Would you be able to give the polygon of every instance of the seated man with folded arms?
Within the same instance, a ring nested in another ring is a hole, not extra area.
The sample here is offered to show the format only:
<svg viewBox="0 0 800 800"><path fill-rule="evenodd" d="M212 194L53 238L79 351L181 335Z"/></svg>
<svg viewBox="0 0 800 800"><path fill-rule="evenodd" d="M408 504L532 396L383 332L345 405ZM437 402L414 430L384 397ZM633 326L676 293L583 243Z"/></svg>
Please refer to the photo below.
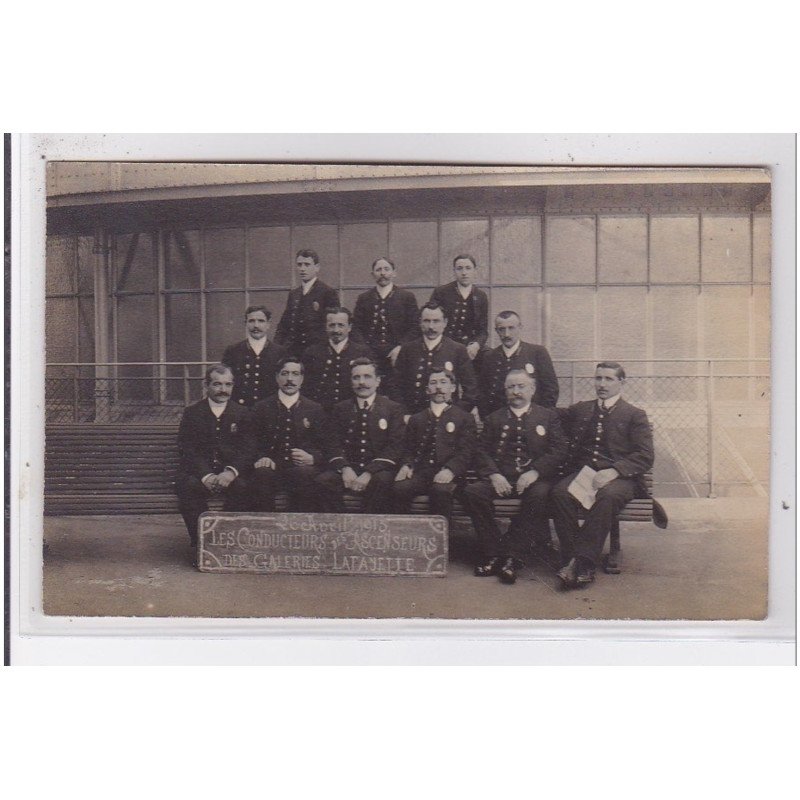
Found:
<svg viewBox="0 0 800 800"><path fill-rule="evenodd" d="M478 540L479 558L475 568L475 576L498 575L503 583L515 583L518 569L526 565L533 541L535 521L547 526L547 501L552 484L567 453L567 442L561 429L558 413L553 409L544 408L532 402L535 390L535 380L524 370L511 370L504 379L508 406L491 414L486 418L479 438L476 468L481 480L466 487L462 500L472 520ZM507 535L502 538L494 515L493 500L497 497L520 497L521 510L512 520Z"/></svg>
<svg viewBox="0 0 800 800"><path fill-rule="evenodd" d="M570 446L566 477L557 483L552 493L556 529L565 566L558 574L563 588L570 589L586 586L594 580L596 567L600 560L606 538L621 509L636 495L648 496L643 475L652 468L654 457L652 434L646 412L626 402L620 395L626 378L624 368L616 362L605 361L597 364L594 381L597 399L577 403L569 408L565 420ZM591 482L596 496L582 526L578 523L580 503L569 491L570 485L584 466L596 471Z"/></svg>
<svg viewBox="0 0 800 800"><path fill-rule="evenodd" d="M430 374L427 382L428 408L411 416L408 421L402 465L396 477L393 489L395 513L409 514L413 497L428 493L430 513L442 515L449 521L452 515L453 493L463 481L464 477L472 462L477 444L477 433L475 420L472 414L452 404L451 399L456 387L455 378L450 371L436 370Z"/></svg>
<svg viewBox="0 0 800 800"><path fill-rule="evenodd" d="M247 481L252 465L253 446L250 409L234 403L231 399L234 386L234 376L226 364L215 364L206 370L204 382L206 397L186 408L183 413L178 432L179 465L176 484L180 512L186 525L191 545L196 547L198 539L198 517L208 509L208 498L213 495L223 495L225 511L246 511L249 507L248 485Z"/></svg>
<svg viewBox="0 0 800 800"><path fill-rule="evenodd" d="M356 358L351 365L352 390L355 396L334 406L330 419L332 444L329 469L317 478L324 496L324 510L333 513L344 513L343 494L345 490L363 497L361 513L391 514L390 501L391 491L404 446L405 429L402 406L376 393L381 381L375 361L370 358Z"/></svg>
<svg viewBox="0 0 800 800"><path fill-rule="evenodd" d="M289 494L289 510L293 512L311 512L320 510L319 487L315 480L326 459L324 455L328 448L329 432L327 418L320 405L299 395L303 382L304 366L295 358L290 356L279 362L276 375L278 392L255 405L253 412L253 428L256 444L252 480L253 511L275 511L275 494L282 489Z"/></svg>

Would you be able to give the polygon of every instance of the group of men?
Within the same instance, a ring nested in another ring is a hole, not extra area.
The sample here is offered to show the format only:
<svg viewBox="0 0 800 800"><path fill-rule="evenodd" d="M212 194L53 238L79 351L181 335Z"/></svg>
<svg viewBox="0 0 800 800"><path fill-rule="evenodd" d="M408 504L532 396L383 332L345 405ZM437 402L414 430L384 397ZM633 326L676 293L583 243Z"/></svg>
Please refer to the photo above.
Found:
<svg viewBox="0 0 800 800"><path fill-rule="evenodd" d="M250 306L245 313L247 339L226 349L221 361L205 372L206 397L185 410L179 433L180 467L177 486L180 507L192 544L196 546L198 519L211 495L222 494L229 511L274 511L277 492L287 492L291 511L343 513L345 492L360 496L362 513L408 513L415 496L428 494L430 512L451 518L456 493L472 521L477 536L476 576L493 576L512 584L534 548L549 560L553 557L548 518L552 506L558 540L559 578L565 589L591 584L611 525L626 502L644 490L643 477L653 463L652 437L646 413L621 399L625 370L616 362L601 362L594 373L597 399L556 411L558 384L547 349L521 340L521 316L505 310L494 319L501 345L488 350L488 297L475 284L478 263L468 254L454 259L455 281L435 289L430 300L419 310L414 294L395 285L396 267L388 258L378 258L371 267L376 286L358 297L354 313L340 306L337 291L319 281L320 262L314 250L300 250L294 262L302 285L292 290L272 342L269 338L271 315L265 306ZM575 476L585 466L593 468L596 499L580 525L578 501L569 490ZM519 497L520 509L502 536L492 503L499 497ZM470 468L477 472L477 481L465 481Z"/></svg>

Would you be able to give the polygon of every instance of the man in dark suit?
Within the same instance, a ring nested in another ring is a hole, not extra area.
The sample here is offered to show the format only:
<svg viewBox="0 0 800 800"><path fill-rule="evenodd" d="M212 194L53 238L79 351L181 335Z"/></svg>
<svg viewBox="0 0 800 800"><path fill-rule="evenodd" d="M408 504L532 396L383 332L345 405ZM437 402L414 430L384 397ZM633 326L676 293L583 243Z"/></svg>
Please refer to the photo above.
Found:
<svg viewBox="0 0 800 800"><path fill-rule="evenodd" d="M512 370L505 378L507 407L494 412L485 419L479 440L476 467L481 480L465 487L464 504L472 520L478 540L479 558L475 568L475 576L498 575L502 582L515 583L518 569L525 565L533 542L536 520L542 528L548 525L547 500L552 484L567 454L567 441L563 434L556 410L544 408L532 402L535 390L535 379L524 370ZM493 509L494 497L515 497L521 498L520 512L512 520L507 534L502 540Z"/></svg>
<svg viewBox="0 0 800 800"><path fill-rule="evenodd" d="M275 511L275 493L283 488L289 495L290 511L309 512L320 510L318 486L315 481L321 467L327 460L325 453L328 447L329 431L326 415L320 405L300 395L304 369L299 360L293 357L287 357L279 363L276 377L278 392L255 405L253 409L253 427L256 443L254 470L251 481L254 510L259 511Z"/></svg>
<svg viewBox="0 0 800 800"><path fill-rule="evenodd" d="M502 343L483 357L480 374L480 392L479 409L482 419L506 405L504 378L513 369L523 369L536 380L536 392L532 402L545 407L555 407L559 393L559 386L551 358L545 347L521 341L522 324L518 313L511 311L503 311L495 318L495 330Z"/></svg>
<svg viewBox="0 0 800 800"><path fill-rule="evenodd" d="M251 471L253 450L250 409L231 402L235 378L226 364L215 364L207 369L205 376L206 397L186 408L183 413L178 432L179 463L176 486L180 512L186 525L192 547L197 545L199 515L208 509L207 499L212 495L224 495L226 511L248 511L248 477Z"/></svg>
<svg viewBox="0 0 800 800"><path fill-rule="evenodd" d="M402 465L395 479L393 490L396 513L409 514L411 502L416 495L428 494L430 513L442 515L449 521L452 513L454 491L458 488L471 464L477 444L476 424L473 415L450 403L456 387L455 377L450 371L436 370L430 374L426 386L429 403L428 408L411 416L408 421Z"/></svg>
<svg viewBox="0 0 800 800"><path fill-rule="evenodd" d="M221 361L230 367L234 376L233 402L242 405L250 407L275 391L274 375L277 362L287 354L285 348L268 340L271 316L271 312L263 305L251 305L245 311L247 338L226 348Z"/></svg>
<svg viewBox="0 0 800 800"><path fill-rule="evenodd" d="M643 476L653 466L654 454L651 428L645 411L626 402L620 393L625 381L625 370L617 362L600 362L595 370L595 388L597 400L579 402L568 409L565 425L568 431L570 448L567 470L569 474L557 483L552 492L556 529L565 565L558 574L564 588L569 589L587 585L594 580L596 567L612 524L625 504L638 494L647 496ZM592 487L598 492L583 524L579 525L579 502L569 491L570 485L583 466L596 471L592 479Z"/></svg>
<svg viewBox="0 0 800 800"><path fill-rule="evenodd" d="M319 403L328 414L334 405L351 396L351 378L350 363L357 358L371 358L371 351L367 345L352 341L350 334L352 326L351 313L347 308L335 307L326 310L326 327L327 341L309 346L301 356L305 369L305 396Z"/></svg>
<svg viewBox="0 0 800 800"><path fill-rule="evenodd" d="M314 250L304 249L297 252L295 263L302 285L290 291L286 308L278 325L275 338L278 343L286 347L290 354L299 357L309 345L325 340L325 308L339 306L338 292L318 279L320 268L319 257Z"/></svg>
<svg viewBox="0 0 800 800"><path fill-rule="evenodd" d="M351 383L354 396L335 405L330 418L332 443L328 470L317 477L325 496L324 510L334 513L344 513L343 492L347 490L363 497L362 513L391 513L390 498L392 486L404 448L405 427L402 406L376 393L381 381L375 361L370 358L356 358L351 367Z"/></svg>
<svg viewBox="0 0 800 800"><path fill-rule="evenodd" d="M488 339L488 295L474 284L477 276L477 264L475 258L467 253L456 257L453 262L453 271L457 280L435 288L432 294L430 302L436 302L444 308L448 323L445 334L449 338L464 345L477 373L481 367L481 357Z"/></svg>
<svg viewBox="0 0 800 800"><path fill-rule="evenodd" d="M471 360L464 345L455 342L443 335L448 320L442 307L434 303L426 303L420 311L420 325L422 336L402 346L396 361L390 397L404 405L407 414L417 413L428 406L429 400L427 389L429 376L434 371L446 371L454 374L461 395L455 401L459 407L468 412L475 407L477 400L477 381Z"/></svg>
<svg viewBox="0 0 800 800"><path fill-rule="evenodd" d="M381 257L372 264L372 273L376 286L358 296L354 312L354 331L369 346L383 376L388 377L400 351L400 346L417 337L419 314L417 300L413 293L395 285L396 269L394 263L387 258Z"/></svg>

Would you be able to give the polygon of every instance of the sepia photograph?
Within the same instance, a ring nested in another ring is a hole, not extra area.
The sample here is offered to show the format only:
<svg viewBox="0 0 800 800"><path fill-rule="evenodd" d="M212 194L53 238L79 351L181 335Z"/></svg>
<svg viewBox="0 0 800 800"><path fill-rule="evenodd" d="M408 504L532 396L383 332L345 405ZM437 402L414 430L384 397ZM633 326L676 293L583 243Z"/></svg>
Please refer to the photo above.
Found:
<svg viewBox="0 0 800 800"><path fill-rule="evenodd" d="M768 609L771 423L771 173L764 167L695 167L368 163L225 163L99 159L46 161L46 209L42 608L45 617L140 618L674 621L764 620Z"/></svg>

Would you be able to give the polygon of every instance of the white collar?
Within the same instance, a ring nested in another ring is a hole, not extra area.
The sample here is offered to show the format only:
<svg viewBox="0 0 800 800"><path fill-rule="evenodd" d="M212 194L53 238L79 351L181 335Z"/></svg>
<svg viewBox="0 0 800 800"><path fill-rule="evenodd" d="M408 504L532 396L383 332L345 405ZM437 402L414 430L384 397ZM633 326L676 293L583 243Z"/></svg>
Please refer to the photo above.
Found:
<svg viewBox="0 0 800 800"><path fill-rule="evenodd" d="M394 288L394 284L390 282L387 286L383 287L376 285L376 290L380 297L385 300Z"/></svg>
<svg viewBox="0 0 800 800"><path fill-rule="evenodd" d="M280 401L287 409L291 409L299 400L300 396L299 392L296 394L291 396L286 394L281 390L279 389L278 393L278 397Z"/></svg>
<svg viewBox="0 0 800 800"><path fill-rule="evenodd" d="M510 357L516 353L519 349L521 345L521 340L518 340L516 344L510 349L506 348L505 345L501 345L506 357Z"/></svg>
<svg viewBox="0 0 800 800"><path fill-rule="evenodd" d="M466 300L471 294L473 289L473 285L469 285L467 288L463 287L460 283L456 282L456 287L458 291L462 298Z"/></svg>
<svg viewBox="0 0 800 800"><path fill-rule="evenodd" d="M329 346L339 355L347 345L349 340L349 337L337 344L335 344L329 340L328 341Z"/></svg>
<svg viewBox="0 0 800 800"><path fill-rule="evenodd" d="M228 401L221 402L217 402L213 401L210 397L207 398L210 409L214 415L218 418L223 414L227 406Z"/></svg>
<svg viewBox="0 0 800 800"><path fill-rule="evenodd" d="M531 403L528 403L526 406L520 409L516 409L512 407L509 407L513 414L520 418L529 411L531 407Z"/></svg>
<svg viewBox="0 0 800 800"><path fill-rule="evenodd" d="M423 336L423 342L425 346L428 350L432 350L436 348L442 341L443 335L440 335L431 343L428 339Z"/></svg>
<svg viewBox="0 0 800 800"><path fill-rule="evenodd" d="M431 401L429 405L432 412L436 418L439 418L450 405L446 403L438 403Z"/></svg>
<svg viewBox="0 0 800 800"><path fill-rule="evenodd" d="M248 334L247 340L250 347L256 354L260 354L268 342L266 337L257 340L252 338Z"/></svg>
<svg viewBox="0 0 800 800"><path fill-rule="evenodd" d="M363 409L364 402L366 401L368 410L371 410L374 404L377 393L375 393L367 398L355 397L356 401L359 411Z"/></svg>
<svg viewBox="0 0 800 800"><path fill-rule="evenodd" d="M306 295L311 289L314 285L317 280L317 277L316 277L307 282L301 284L301 290L303 295Z"/></svg>
<svg viewBox="0 0 800 800"><path fill-rule="evenodd" d="M611 398L605 399L605 406L607 410L613 407L622 395L618 394ZM602 407L600 400L598 397L598 407Z"/></svg>

